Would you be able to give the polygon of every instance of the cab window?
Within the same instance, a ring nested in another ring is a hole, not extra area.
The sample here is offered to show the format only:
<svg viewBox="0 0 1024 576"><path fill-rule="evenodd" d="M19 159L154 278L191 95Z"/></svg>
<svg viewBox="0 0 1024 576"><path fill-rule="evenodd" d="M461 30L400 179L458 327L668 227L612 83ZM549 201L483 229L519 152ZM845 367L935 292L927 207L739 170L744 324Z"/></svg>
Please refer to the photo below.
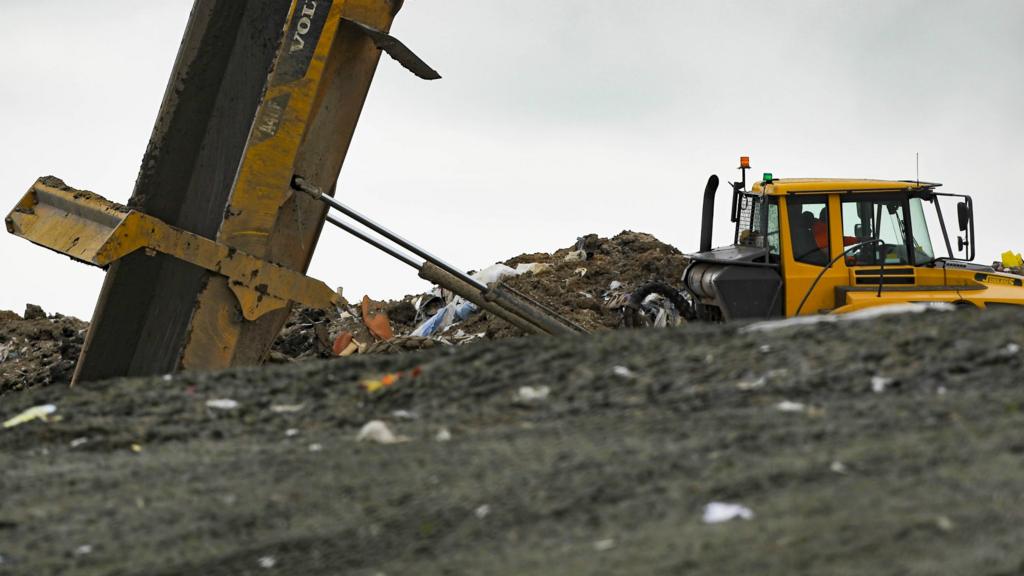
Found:
<svg viewBox="0 0 1024 576"><path fill-rule="evenodd" d="M740 199L740 211L737 226L736 244L763 248L767 247L772 261L776 261L780 251L779 216L777 199L771 197L763 199L759 196L751 195L742 195ZM767 219L763 218L762 208L767 205Z"/></svg>
<svg viewBox="0 0 1024 576"><path fill-rule="evenodd" d="M829 225L827 197L819 196L808 197L800 196L791 196L786 199L790 229L790 233L793 249L793 258L798 262L823 267L828 266L830 250Z"/></svg>
<svg viewBox="0 0 1024 576"><path fill-rule="evenodd" d="M907 252L907 217L903 199L873 199L855 198L843 200L842 204L844 235L856 243L879 239L881 243L852 252L848 257L852 265L880 265L884 259L885 265L906 265L910 263Z"/></svg>

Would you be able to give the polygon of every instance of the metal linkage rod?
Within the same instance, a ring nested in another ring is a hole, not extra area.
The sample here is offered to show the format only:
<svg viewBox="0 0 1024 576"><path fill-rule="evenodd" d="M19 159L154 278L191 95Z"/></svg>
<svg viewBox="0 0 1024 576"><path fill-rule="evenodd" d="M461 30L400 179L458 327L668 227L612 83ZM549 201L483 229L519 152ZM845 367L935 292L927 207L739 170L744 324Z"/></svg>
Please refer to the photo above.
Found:
<svg viewBox="0 0 1024 576"><path fill-rule="evenodd" d="M337 201L306 181L303 177L296 176L293 180L293 186L300 191L304 192L351 218L359 223L425 260L434 264L452 275L482 291L486 291L489 287L436 256L399 236L371 219Z"/></svg>
<svg viewBox="0 0 1024 576"><path fill-rule="evenodd" d="M325 218L329 223L382 251L419 271L422 267L422 263L416 261L407 255L398 251L374 238L330 215Z"/></svg>

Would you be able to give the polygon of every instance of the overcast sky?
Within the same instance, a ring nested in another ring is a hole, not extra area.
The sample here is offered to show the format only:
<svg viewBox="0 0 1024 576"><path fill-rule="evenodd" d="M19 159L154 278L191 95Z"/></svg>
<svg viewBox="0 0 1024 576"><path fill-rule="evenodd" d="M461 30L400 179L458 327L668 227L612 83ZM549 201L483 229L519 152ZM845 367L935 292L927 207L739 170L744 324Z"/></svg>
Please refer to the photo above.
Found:
<svg viewBox="0 0 1024 576"><path fill-rule="evenodd" d="M947 191L974 194L977 205L979 260L988 263L1006 250L1024 251L1021 225L1023 202L1016 182L1024 153L1024 2L1020 1L868 1L500 0L408 0L392 31L445 77L425 83L384 57L340 179L340 198L466 270L522 253L554 250L589 232L609 236L625 229L649 232L687 252L698 247L700 195L709 173L733 180L739 155L751 155L755 173L770 171L777 176L915 178L915 152L921 155L921 179L944 182ZM191 0L0 2L0 45L5 56L0 83L0 209L7 213L38 176L50 174L123 203L130 196L191 6ZM0 307L21 312L28 301L48 310L90 318L104 272L0 233L3 266ZM330 229L322 237L309 274L344 289L348 297L392 298L426 289L413 270ZM729 232L722 224L715 240L727 244ZM728 197L719 197L721 223Z"/></svg>

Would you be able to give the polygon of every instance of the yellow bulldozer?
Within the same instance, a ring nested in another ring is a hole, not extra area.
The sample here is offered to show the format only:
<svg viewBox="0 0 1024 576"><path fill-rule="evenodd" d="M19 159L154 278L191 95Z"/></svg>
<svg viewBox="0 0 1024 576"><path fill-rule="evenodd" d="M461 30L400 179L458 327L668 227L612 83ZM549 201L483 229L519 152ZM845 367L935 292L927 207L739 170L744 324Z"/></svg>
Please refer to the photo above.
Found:
<svg viewBox="0 0 1024 576"><path fill-rule="evenodd" d="M715 197L719 182L717 176L711 176L705 190L700 252L693 254L679 290L656 284L636 291L632 303L657 291L671 298L690 320L721 321L786 317L822 313L846 313L874 306L905 303L936 303L983 308L1005 305L1024 305L1024 277L971 262L976 256L972 197L939 192L940 183L852 179L775 179L770 172L746 191L746 173L750 166L748 157L741 157L742 181L733 185L730 220L735 226L734 244L712 249ZM956 223L955 249L943 209L955 201Z"/></svg>
<svg viewBox="0 0 1024 576"><path fill-rule="evenodd" d="M389 33L402 0L255 0L244 3L196 0L133 194L124 207L46 176L36 181L6 219L7 231L108 271L75 373L75 381L160 374L186 369L215 369L262 362L295 303L321 308L338 304L338 294L305 274L324 223L339 226L418 270L420 276L455 292L528 333L573 334L583 330L535 300L504 286L483 284L334 199L338 177L382 51L424 80L441 76ZM894 302L940 302L986 307L1024 304L1024 278L975 264L973 205L969 197L938 193L938 183L855 180L775 180L769 173L747 191L748 158L741 161L742 181L733 185L731 221L736 226L733 245L711 249L717 176L710 179L705 191L702 240L679 286L650 285L633 292L631 311L655 291L664 294L688 320L721 321L783 317L824 312L841 313ZM940 204L941 199L957 199L957 252L953 248ZM938 256L928 221L938 222L947 256ZM331 209L364 227L359 229L329 213Z"/></svg>

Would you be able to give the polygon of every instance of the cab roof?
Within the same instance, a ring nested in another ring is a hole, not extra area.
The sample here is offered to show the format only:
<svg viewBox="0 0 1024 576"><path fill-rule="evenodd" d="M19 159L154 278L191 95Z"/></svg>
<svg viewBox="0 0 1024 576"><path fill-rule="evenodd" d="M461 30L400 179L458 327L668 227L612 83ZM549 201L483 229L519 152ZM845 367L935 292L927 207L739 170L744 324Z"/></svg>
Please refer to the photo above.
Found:
<svg viewBox="0 0 1024 576"><path fill-rule="evenodd" d="M779 195L808 193L849 192L853 193L862 192L902 191L933 189L942 185L937 183L908 181L856 179L808 178L804 179L797 178L793 179L776 179L769 183L758 182L753 185L752 192L761 193L763 188L767 195Z"/></svg>

